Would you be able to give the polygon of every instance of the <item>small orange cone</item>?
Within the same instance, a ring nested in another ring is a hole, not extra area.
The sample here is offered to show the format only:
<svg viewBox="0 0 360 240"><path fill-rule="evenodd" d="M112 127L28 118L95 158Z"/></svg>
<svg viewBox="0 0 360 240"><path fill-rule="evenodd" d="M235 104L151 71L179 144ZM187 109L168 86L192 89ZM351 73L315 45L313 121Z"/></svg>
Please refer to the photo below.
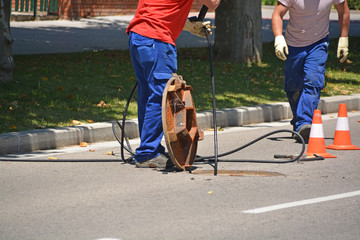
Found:
<svg viewBox="0 0 360 240"><path fill-rule="evenodd" d="M315 157L316 154L325 158L337 158L329 153L326 153L324 134L321 115L321 111L317 109L315 111L314 109L314 114L311 128L310 133L307 152L306 153L308 158Z"/></svg>
<svg viewBox="0 0 360 240"><path fill-rule="evenodd" d="M339 107L338 117L336 127L334 139L333 144L326 147L327 149L342 150L360 150L357 146L351 144L351 139L348 120L346 104L342 103L341 103Z"/></svg>

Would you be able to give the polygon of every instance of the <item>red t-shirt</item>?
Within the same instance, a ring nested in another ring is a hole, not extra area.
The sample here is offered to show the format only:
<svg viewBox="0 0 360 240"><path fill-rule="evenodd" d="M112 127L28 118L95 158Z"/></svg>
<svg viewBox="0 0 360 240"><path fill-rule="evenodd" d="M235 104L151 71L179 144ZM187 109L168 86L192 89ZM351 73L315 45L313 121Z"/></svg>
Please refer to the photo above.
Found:
<svg viewBox="0 0 360 240"><path fill-rule="evenodd" d="M178 37L182 31L191 8L193 0L139 0L137 11L134 17L131 21L126 31L129 34L130 31L137 33L143 36L151 38L156 39L175 45L175 41Z"/></svg>

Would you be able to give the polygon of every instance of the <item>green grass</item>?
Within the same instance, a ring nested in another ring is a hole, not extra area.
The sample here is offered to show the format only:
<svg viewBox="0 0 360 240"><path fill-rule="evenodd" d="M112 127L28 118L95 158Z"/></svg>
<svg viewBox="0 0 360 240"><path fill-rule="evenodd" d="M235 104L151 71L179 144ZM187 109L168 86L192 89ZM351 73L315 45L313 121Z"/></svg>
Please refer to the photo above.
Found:
<svg viewBox="0 0 360 240"><path fill-rule="evenodd" d="M121 119L127 99L133 86L136 82L128 51L111 51L88 52L68 54L34 55L15 56L16 69L13 76L16 82L8 84L0 84L0 133L28 130L36 128L47 128L76 125L73 119L83 123L109 121ZM218 109L246 106L283 101L287 101L283 89L283 62L275 57L273 43L265 43L263 47L263 62L257 65L236 64L215 60L214 64L216 91L216 104ZM209 62L207 48L193 48L178 50L178 72L194 89L192 93L197 111L210 110L212 106L211 85ZM360 38L351 37L350 42L350 54L348 63L340 64L336 59L336 41L331 41L326 77L326 87L323 91L322 96L344 95L355 93L360 93ZM128 118L136 118L137 107L134 99L129 108Z"/></svg>
<svg viewBox="0 0 360 240"><path fill-rule="evenodd" d="M263 5L276 5L277 4L277 0L262 0L261 3Z"/></svg>

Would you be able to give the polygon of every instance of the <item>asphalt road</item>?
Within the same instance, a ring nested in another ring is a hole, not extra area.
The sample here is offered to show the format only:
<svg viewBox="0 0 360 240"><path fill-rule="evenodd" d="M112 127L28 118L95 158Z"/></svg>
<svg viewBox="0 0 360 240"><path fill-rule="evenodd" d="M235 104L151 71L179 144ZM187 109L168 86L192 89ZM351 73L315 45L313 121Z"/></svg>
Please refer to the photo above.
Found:
<svg viewBox="0 0 360 240"><path fill-rule="evenodd" d="M213 166L205 164L196 164L193 173L185 172L166 172L147 169L137 169L134 165L117 162L104 162L104 160L119 160L119 145L115 142L96 143L84 148L78 146L34 153L13 155L13 160L46 160L50 157L59 159L49 163L27 162L0 162L0 239L35 239L39 240L74 239L81 240L118 239L288 239L360 239L360 150L344 151L326 150L337 157L321 161L279 164L231 163L219 162L218 176L213 176ZM294 154L300 152L301 146L290 139L288 133L270 136L254 145L227 157L229 159L242 159L273 160L273 154ZM220 153L239 147L247 142L273 130L290 129L288 120L226 129L218 132L219 146ZM360 112L349 112L349 122L353 145L360 146ZM331 144L334 136L337 114L322 116L326 145ZM198 154L203 156L213 154L213 131L206 131L204 140L199 143ZM219 174L224 171L233 170L239 173L248 172L246 176L234 176ZM55 162L71 158L78 161L97 160L97 162L77 162L73 163ZM134 149L138 145L138 140L130 140ZM115 155L105 155L112 150Z"/></svg>

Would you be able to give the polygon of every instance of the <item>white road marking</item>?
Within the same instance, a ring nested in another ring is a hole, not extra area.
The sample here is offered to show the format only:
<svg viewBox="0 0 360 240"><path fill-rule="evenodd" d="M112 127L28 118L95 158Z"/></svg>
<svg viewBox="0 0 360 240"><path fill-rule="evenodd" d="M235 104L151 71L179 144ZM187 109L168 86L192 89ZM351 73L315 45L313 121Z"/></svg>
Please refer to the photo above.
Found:
<svg viewBox="0 0 360 240"><path fill-rule="evenodd" d="M114 238L102 238L98 239L94 239L97 240L120 240L122 239Z"/></svg>
<svg viewBox="0 0 360 240"><path fill-rule="evenodd" d="M355 192L351 192L340 194L323 197L316 198L298 201L287 203L281 204L265 207L259 208L243 211L243 213L251 213L255 214L278 210L288 208L294 207L311 204L334 200L351 197L358 196L360 195L360 191L353 191Z"/></svg>

